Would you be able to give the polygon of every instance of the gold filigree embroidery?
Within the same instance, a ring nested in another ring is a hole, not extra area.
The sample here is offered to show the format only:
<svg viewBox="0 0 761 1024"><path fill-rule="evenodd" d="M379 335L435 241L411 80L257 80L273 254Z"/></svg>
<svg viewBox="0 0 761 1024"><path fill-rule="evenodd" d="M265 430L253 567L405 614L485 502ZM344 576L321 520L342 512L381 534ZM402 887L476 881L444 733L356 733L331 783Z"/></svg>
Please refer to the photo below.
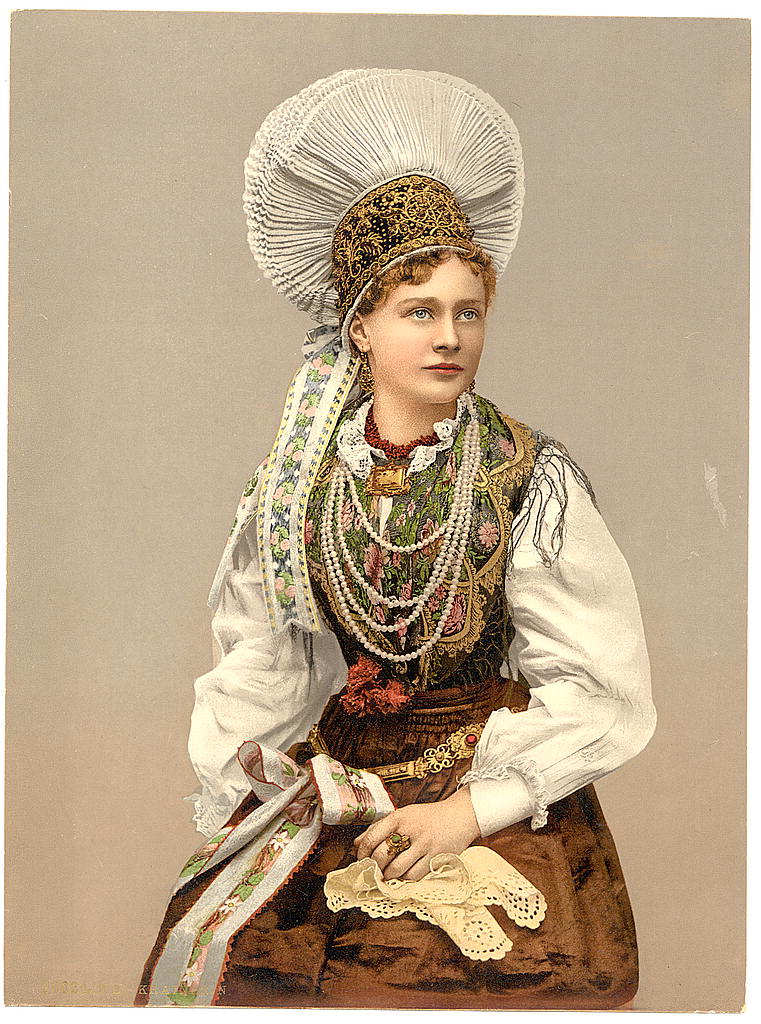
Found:
<svg viewBox="0 0 761 1024"><path fill-rule="evenodd" d="M407 175L383 184L366 195L350 208L340 221L334 235L332 246L333 279L338 298L338 310L342 322L364 286L393 260L427 246L457 246L472 255L476 250L473 240L473 230L450 188L435 179L420 175Z"/></svg>
<svg viewBox="0 0 761 1024"><path fill-rule="evenodd" d="M511 507L511 494L532 472L535 459L536 441L529 427L500 412L501 419L509 428L515 443L514 456L486 470L482 465L475 480L475 488L487 498L496 516L499 539L487 562L477 570L467 554L464 564L465 578L458 583L457 593L464 598L465 614L463 624L457 632L443 635L437 645L421 657L420 676L424 678L435 678L440 674L443 663L454 656L468 654L473 651L484 629L486 608L495 587L501 583L504 573L513 515ZM434 625L425 611L421 617L423 624L418 642L422 642L432 634Z"/></svg>

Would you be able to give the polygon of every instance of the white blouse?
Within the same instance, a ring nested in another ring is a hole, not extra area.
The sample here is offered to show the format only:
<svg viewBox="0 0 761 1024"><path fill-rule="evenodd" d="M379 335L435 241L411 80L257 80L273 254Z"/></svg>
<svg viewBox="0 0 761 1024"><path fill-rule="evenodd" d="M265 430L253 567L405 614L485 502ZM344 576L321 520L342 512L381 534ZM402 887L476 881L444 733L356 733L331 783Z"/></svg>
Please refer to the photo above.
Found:
<svg viewBox="0 0 761 1024"><path fill-rule="evenodd" d="M520 671L532 690L528 709L516 715L502 709L491 713L462 785L468 785L477 821L484 837L529 816L535 829L545 825L548 805L605 775L639 752L651 737L657 720L651 697L649 664L636 592L627 565L584 487L565 467L557 449L544 449L514 525L522 524L505 587L515 633L502 674L515 678ZM209 837L227 819L249 790L236 756L239 745L249 738L285 750L293 743L304 740L332 694L343 689L348 671L335 636L326 629L314 635L292 627L272 637L265 608L254 528L247 529L238 541L212 624L222 658L214 669L197 679L188 750L203 792L194 795L197 829ZM562 546L557 552L558 503L534 500L548 467L561 478L567 498Z"/></svg>

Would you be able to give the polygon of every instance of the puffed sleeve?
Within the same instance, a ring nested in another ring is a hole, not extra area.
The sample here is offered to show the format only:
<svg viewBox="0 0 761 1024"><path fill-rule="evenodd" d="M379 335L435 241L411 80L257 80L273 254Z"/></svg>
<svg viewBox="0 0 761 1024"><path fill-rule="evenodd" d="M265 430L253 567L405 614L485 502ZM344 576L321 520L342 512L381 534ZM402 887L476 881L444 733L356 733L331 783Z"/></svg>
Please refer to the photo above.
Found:
<svg viewBox="0 0 761 1024"><path fill-rule="evenodd" d="M512 568L506 579L506 592L515 631L507 659L512 678L520 672L532 689L528 710L514 715L507 708L491 714L476 751L471 771L461 781L468 784L482 835L488 835L531 814L533 829L546 824L548 805L607 774L641 751L653 733L656 717L651 697L650 671L638 601L629 569L591 498L585 479L561 448L549 446L542 450L514 526L521 533L513 549Z"/></svg>
<svg viewBox="0 0 761 1024"><path fill-rule="evenodd" d="M241 533L228 560L228 567L218 582L218 604L211 624L221 657L215 668L196 680L188 750L203 791L188 798L195 801L195 820L198 831L210 836L224 823L250 789L237 759L238 747L249 738L282 750L306 738L311 725L318 720L329 697L346 683L346 666L334 635L326 631L314 635L292 627L272 636L263 593L254 522Z"/></svg>

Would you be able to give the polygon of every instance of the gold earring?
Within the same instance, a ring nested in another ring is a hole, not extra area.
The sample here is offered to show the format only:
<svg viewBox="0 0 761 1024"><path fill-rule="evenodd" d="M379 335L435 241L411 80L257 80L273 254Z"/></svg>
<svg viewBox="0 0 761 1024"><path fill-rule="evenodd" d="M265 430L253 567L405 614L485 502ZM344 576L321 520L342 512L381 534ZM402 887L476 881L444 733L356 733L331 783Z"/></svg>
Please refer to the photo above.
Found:
<svg viewBox="0 0 761 1024"><path fill-rule="evenodd" d="M370 366L367 352L360 352L360 362L359 383L361 390L368 394L374 392L375 381Z"/></svg>
<svg viewBox="0 0 761 1024"><path fill-rule="evenodd" d="M469 386L467 390L472 394L476 394L476 379L474 378Z"/></svg>

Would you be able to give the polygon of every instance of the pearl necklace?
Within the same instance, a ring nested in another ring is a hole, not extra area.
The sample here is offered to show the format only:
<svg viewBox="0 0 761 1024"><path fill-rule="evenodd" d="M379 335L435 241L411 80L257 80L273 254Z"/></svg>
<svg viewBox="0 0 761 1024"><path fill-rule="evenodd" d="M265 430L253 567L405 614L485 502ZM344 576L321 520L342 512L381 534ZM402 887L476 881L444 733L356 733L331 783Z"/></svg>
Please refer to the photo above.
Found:
<svg viewBox="0 0 761 1024"><path fill-rule="evenodd" d="M462 536L463 519L468 503L468 491L472 491L472 482L480 462L480 451L475 451L478 440L478 426L474 423L474 429L466 431L461 469L456 480L451 511L445 523L423 540L411 545L401 546L385 541L370 525L357 499L353 506L359 511L366 530L379 544L382 549L403 553L411 553L429 546L442 536L450 541L450 546L442 545L432 568L432 575L427 588L418 598L406 600L386 597L369 584L359 572L346 544L344 531L339 526L338 537L342 553L352 576L371 598L374 603L380 603L390 608L413 607L427 599L437 586L452 555L453 547L462 541L467 542L467 535ZM337 494L331 491L333 506L328 499L328 506L331 510L331 524L335 514L335 507L343 508L346 474L339 469L337 475ZM350 476L350 484L354 483Z"/></svg>
<svg viewBox="0 0 761 1024"><path fill-rule="evenodd" d="M334 471L326 503L320 542L323 559L331 586L349 628L360 643L371 653L387 661L406 662L416 659L440 640L452 609L467 548L473 513L474 482L481 463L480 429L472 396L465 394L465 402L470 418L465 434L461 464L455 483L451 510L446 522L426 538L411 545L395 545L385 540L374 530L362 508L350 469L340 459ZM445 541L434 563L428 584L417 598L409 599L384 596L362 576L350 554L341 522L347 481L352 503L366 532L383 550L408 554L423 549L443 537ZM352 610L375 632L392 633L410 625L420 616L436 590L451 573L450 580L437 627L433 635L419 647L401 655L388 653L373 643L353 619ZM412 608L411 614L393 623L377 623L358 603L342 568L338 548L353 578L374 604L392 608Z"/></svg>

